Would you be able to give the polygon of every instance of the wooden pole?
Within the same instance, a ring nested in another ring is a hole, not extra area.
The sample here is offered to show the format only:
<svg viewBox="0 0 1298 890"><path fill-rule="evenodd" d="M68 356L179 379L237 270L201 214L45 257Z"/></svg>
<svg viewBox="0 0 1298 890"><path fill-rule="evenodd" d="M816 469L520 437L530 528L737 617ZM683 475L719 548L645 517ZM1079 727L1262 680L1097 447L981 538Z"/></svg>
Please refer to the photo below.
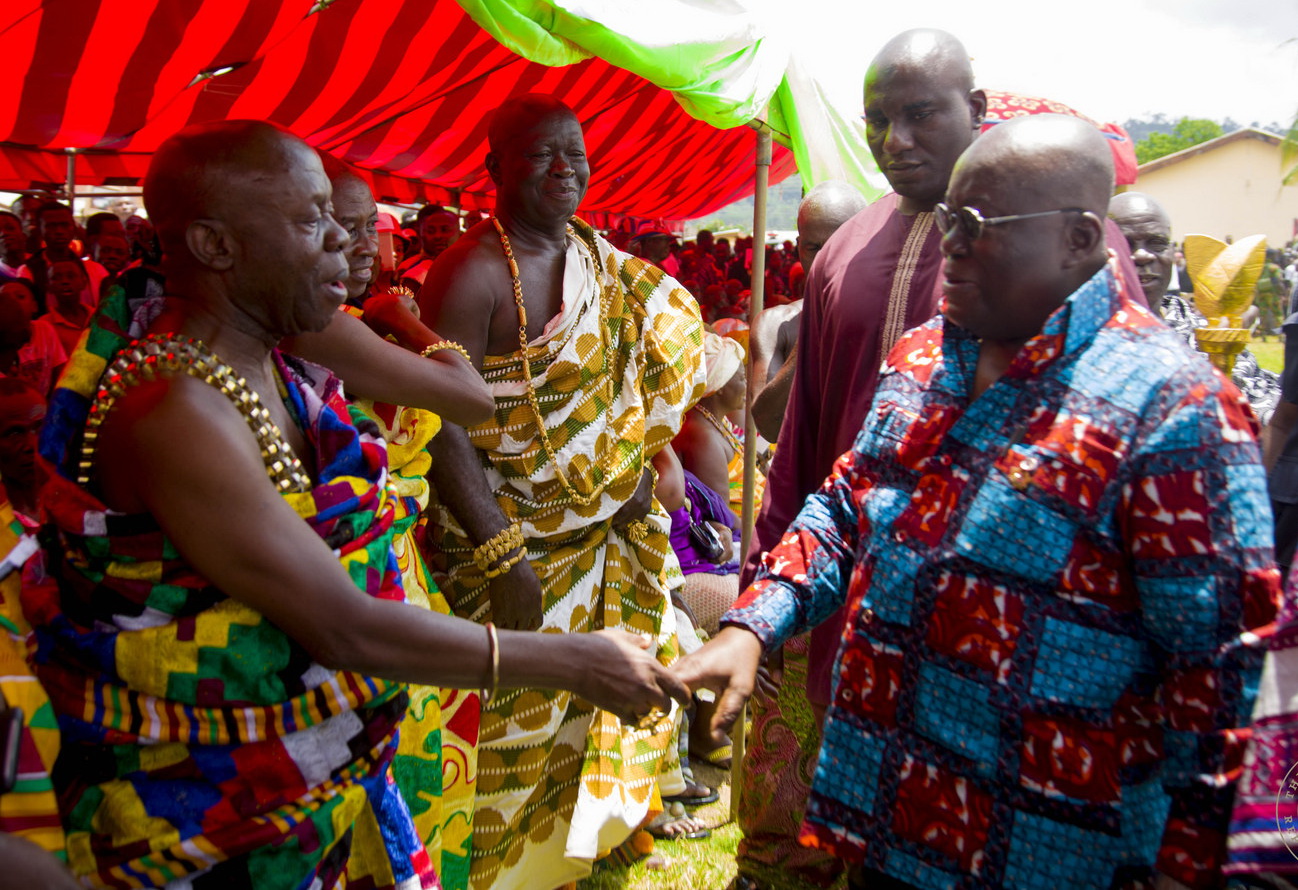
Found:
<svg viewBox="0 0 1298 890"><path fill-rule="evenodd" d="M749 320L749 347L747 357L747 378L751 387L754 380L752 351L751 347L753 332L763 308L764 297L766 212L769 171L772 159L772 130L763 124L757 131L756 164L756 183L754 197L753 250ZM755 513L755 476L757 433L750 404L746 399L743 482L741 563L746 556L753 536ZM732 751L730 817L736 819L745 747L745 724L748 710L746 706L741 712L732 731Z"/></svg>
<svg viewBox="0 0 1298 890"><path fill-rule="evenodd" d="M76 196L75 188L76 172L76 157L77 149L68 147L65 151L67 157L66 178L66 191L69 208L72 210L74 220L76 215L76 208L75 204Z"/></svg>

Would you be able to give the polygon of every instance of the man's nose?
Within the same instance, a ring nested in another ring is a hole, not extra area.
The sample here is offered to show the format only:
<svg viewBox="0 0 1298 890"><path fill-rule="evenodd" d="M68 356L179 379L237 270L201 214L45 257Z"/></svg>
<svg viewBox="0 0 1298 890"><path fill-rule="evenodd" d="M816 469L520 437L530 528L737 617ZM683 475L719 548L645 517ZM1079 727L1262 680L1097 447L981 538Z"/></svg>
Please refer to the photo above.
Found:
<svg viewBox="0 0 1298 890"><path fill-rule="evenodd" d="M893 154L909 149L914 145L910 129L904 122L890 121L884 136L883 148L886 153Z"/></svg>
<svg viewBox="0 0 1298 890"><path fill-rule="evenodd" d="M351 239L346 229L340 225L331 213L326 213L325 218L326 229L324 243L327 250L334 251L343 249L350 243Z"/></svg>
<svg viewBox="0 0 1298 890"><path fill-rule="evenodd" d="M573 168L563 153L557 153L552 161L550 169L550 174L560 177L565 177L573 174Z"/></svg>
<svg viewBox="0 0 1298 890"><path fill-rule="evenodd" d="M947 256L960 255L965 252L970 242L969 238L963 227L957 223L952 225L946 232L942 233L940 244L941 252Z"/></svg>
<svg viewBox="0 0 1298 890"><path fill-rule="evenodd" d="M1147 265L1155 261L1155 257L1150 251L1143 247L1138 247L1131 257L1133 264L1138 266Z"/></svg>

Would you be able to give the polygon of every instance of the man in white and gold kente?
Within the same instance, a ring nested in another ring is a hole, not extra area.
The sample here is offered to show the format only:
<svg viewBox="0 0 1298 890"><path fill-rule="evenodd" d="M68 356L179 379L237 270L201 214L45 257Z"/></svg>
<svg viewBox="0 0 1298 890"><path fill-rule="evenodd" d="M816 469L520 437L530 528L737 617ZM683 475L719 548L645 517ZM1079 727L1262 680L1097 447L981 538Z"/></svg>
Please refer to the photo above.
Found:
<svg viewBox="0 0 1298 890"><path fill-rule="evenodd" d="M442 587L459 614L509 628L575 633L615 626L643 634L664 664L677 657L669 590L682 581L669 541L670 519L653 500L650 458L669 444L704 385L699 308L688 292L654 265L617 250L574 215L590 177L581 128L571 109L549 96L525 95L501 105L490 124L487 168L497 188L497 216L472 228L431 268L418 300L425 322L464 346L496 396L494 420L465 429L448 424L433 444L432 480L438 494L430 518L429 547L446 576ZM639 726L628 726L568 694L525 689L502 694L483 708L471 880L474 888L555 888L586 875L594 858L625 840L650 810L656 781L664 795L684 790L675 770L671 715L644 714ZM592 673L610 669L592 662Z"/></svg>

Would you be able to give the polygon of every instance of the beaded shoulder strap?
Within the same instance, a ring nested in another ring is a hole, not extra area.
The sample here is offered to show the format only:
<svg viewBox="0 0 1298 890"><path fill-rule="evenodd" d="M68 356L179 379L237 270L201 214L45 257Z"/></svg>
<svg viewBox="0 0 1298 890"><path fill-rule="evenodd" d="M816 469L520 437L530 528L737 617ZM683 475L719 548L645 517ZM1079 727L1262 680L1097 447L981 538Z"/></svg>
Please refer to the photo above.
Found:
<svg viewBox="0 0 1298 890"><path fill-rule="evenodd" d="M104 372L87 420L78 467L78 485L88 486L93 467L99 429L119 398L127 388L163 375L184 373L219 389L239 411L258 440L268 476L279 492L310 491L310 479L257 394L242 377L197 339L155 334L135 341L120 352Z"/></svg>

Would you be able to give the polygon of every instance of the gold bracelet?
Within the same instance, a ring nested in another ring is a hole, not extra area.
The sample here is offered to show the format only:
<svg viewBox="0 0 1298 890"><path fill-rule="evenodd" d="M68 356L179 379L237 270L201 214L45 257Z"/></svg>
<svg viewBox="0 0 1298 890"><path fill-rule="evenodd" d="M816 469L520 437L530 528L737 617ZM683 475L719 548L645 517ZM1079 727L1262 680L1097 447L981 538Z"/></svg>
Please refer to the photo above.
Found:
<svg viewBox="0 0 1298 890"><path fill-rule="evenodd" d="M472 366L472 360L468 352L462 345L450 340L444 340L425 347L419 354L423 357L428 358L437 351L445 349L453 350L461 354L468 363Z"/></svg>
<svg viewBox="0 0 1298 890"><path fill-rule="evenodd" d="M512 523L473 551L473 558L475 563L484 573L494 563L512 551L522 547L524 539L521 527L516 523Z"/></svg>
<svg viewBox="0 0 1298 890"><path fill-rule="evenodd" d="M521 547L516 555L503 560L495 566L484 569L484 576L489 579L497 577L511 571L513 567L522 561L526 556L526 550Z"/></svg>
<svg viewBox="0 0 1298 890"><path fill-rule="evenodd" d="M480 690L480 704L484 706L490 703L494 697L499 683L499 647L496 627L493 622L488 621L485 625L488 637L490 668L490 685Z"/></svg>

